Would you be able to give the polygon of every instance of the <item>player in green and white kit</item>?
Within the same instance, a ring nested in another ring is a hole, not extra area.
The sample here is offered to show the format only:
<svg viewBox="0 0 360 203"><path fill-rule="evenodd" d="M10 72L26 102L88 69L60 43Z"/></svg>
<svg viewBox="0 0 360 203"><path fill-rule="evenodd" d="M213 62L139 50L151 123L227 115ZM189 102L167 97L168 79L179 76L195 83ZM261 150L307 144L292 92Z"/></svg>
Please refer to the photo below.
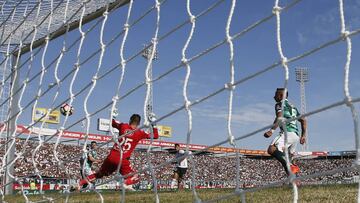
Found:
<svg viewBox="0 0 360 203"><path fill-rule="evenodd" d="M97 153L96 151L97 147L97 143L94 141L92 141L90 145L90 150L87 154L83 154L83 155L80 160L80 172L81 176L83 179L89 175L93 173L92 168L93 163L99 163L100 161L101 160L97 160Z"/></svg>
<svg viewBox="0 0 360 203"><path fill-rule="evenodd" d="M300 119L286 123L285 126L288 138L287 140L288 142L285 147L285 130L280 125L280 133L274 139L271 143L268 149L268 153L275 158L281 163L284 168L286 173L289 175L289 172L286 165L285 154L285 150L289 150L290 159L295 152L297 143L300 141L300 145L305 143L306 130L307 126L305 118L298 118ZM285 90L284 88L277 88L274 98L276 102L275 107L276 119L275 117L274 126L263 135L267 138L271 136L278 126L278 119L282 117L286 119L291 119L300 116L300 114L296 107L289 103L288 99L288 93L287 93L284 101L283 101ZM299 168L293 163L293 160L291 160L292 164L290 166L291 171L295 174L299 172ZM299 131L297 124L298 120L301 124L301 137ZM282 109L282 100L284 104Z"/></svg>

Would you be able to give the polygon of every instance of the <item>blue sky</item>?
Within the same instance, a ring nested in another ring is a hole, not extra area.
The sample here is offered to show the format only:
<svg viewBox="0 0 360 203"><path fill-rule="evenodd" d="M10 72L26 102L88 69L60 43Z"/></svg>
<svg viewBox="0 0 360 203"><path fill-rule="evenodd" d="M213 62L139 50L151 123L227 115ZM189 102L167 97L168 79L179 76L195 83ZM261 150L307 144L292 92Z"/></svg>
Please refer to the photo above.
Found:
<svg viewBox="0 0 360 203"><path fill-rule="evenodd" d="M281 14L281 34L285 56L290 59L339 36L340 28L337 0L304 0ZM289 100L300 108L299 84L295 80L294 67L309 67L310 79L306 87L308 112L343 99L343 71L346 59L346 42L340 42L303 59L290 64ZM236 87L234 99L233 132L234 136L240 136L272 123L274 116L274 90L284 84L284 70L278 67ZM267 67L280 59L276 44L276 23L274 17L238 39L234 40L235 66L235 80L241 79ZM345 150L354 149L354 136L351 115L349 109L343 106L312 116L308 119L309 127L309 142L310 150ZM192 101L201 98L222 87L229 81L229 46L225 44L191 63L192 71L189 84L189 97ZM193 121L192 144L211 144L227 139L226 119L229 92L225 91L193 108ZM188 59L225 38L225 27L231 1L225 1L208 14L196 20L195 32L187 52ZM182 90L186 69L182 68L157 81L154 85L154 111L159 117L168 113L183 104ZM181 51L192 25L188 24L159 43L159 60L155 61L153 67L153 75L157 76L179 64L181 59ZM238 33L251 24L271 14L274 1L248 0L238 1L230 30L232 34ZM156 13L152 12L136 25L130 29L124 52L126 58L132 56L151 40L155 32ZM110 102L114 95L120 73L118 69L98 82L90 99L89 108L92 113ZM188 18L186 11L186 1L167 1L161 8L160 32L161 36ZM138 56L127 64L125 79L119 95L122 95L145 79L146 60ZM142 88L119 102L119 120L127 122L131 113L138 113L142 115L146 88ZM355 98L360 96L360 35L352 36L353 44L350 83L351 94ZM159 123L173 127L173 137L165 140L171 141L186 142L187 116L186 111L181 111ZM126 18L127 6L112 12L106 24L104 36L106 43L121 30ZM347 27L351 30L360 29L360 0L346 0L345 5L345 15ZM75 93L85 86L96 72L99 54L81 67L74 86ZM100 73L104 73L120 61L119 50L122 36L111 45L107 47ZM87 35L80 58L83 60L99 47L99 26ZM240 148L266 149L271 140L266 138L260 133L237 143ZM63 77L74 66L78 44L68 52L61 63L59 75ZM75 114L69 118L69 125L84 116L83 103L87 90L74 100ZM59 52L64 38L61 37L51 42L44 62L48 65ZM152 5L154 1L135 1L131 18L131 22L141 15ZM216 1L191 1L191 11L197 15ZM29 86L22 101L23 106L35 95L38 79ZM68 96L70 78L62 83L59 97L56 104ZM40 99L37 107L48 107L56 91L50 91L46 97ZM96 120L100 117L108 117L109 111L105 110L93 117L91 124L92 133L96 133ZM54 81L54 66L45 75L43 88ZM20 116L19 123L26 125L30 123L30 109ZM80 35L77 29L68 34L67 43L73 42ZM40 55L35 58L31 76L40 70ZM79 125L69 130L77 131L82 129ZM282 6L286 5L291 1L279 1ZM90 28L91 23L83 27ZM25 71L20 75L24 79ZM355 108L360 111L358 103ZM24 54L23 60L29 56ZM54 129L58 126L48 126Z"/></svg>

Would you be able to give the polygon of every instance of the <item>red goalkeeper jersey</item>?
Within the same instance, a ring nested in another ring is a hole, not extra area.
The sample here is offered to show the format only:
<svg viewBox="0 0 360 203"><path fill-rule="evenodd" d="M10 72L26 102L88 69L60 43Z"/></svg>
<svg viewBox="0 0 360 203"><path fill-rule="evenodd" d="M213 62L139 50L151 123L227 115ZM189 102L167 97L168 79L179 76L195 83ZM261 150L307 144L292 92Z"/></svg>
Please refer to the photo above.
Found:
<svg viewBox="0 0 360 203"><path fill-rule="evenodd" d="M131 132L132 133L125 135L127 136L122 137L118 140L123 152L123 159L129 158L140 140L145 139L151 139L151 134L138 129L138 130L132 128L129 124L125 123L120 123L113 119L112 122L112 127L113 127L119 130L119 134L120 136L127 133ZM159 137L157 128L153 128L154 139L158 139L158 137ZM112 150L120 151L119 145L115 143Z"/></svg>

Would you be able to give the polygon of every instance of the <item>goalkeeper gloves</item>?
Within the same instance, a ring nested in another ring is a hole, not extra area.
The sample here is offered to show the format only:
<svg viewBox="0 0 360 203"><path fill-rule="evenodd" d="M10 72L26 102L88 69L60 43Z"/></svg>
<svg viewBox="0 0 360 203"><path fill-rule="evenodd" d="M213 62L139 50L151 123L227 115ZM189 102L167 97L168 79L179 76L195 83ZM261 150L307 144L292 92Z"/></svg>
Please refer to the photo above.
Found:
<svg viewBox="0 0 360 203"><path fill-rule="evenodd" d="M112 119L116 120L117 115L118 117L118 112L116 107L111 113L112 117Z"/></svg>
<svg viewBox="0 0 360 203"><path fill-rule="evenodd" d="M157 121L156 116L154 113L149 113L148 118L149 122L153 123L151 124L153 127L156 126L156 119Z"/></svg>

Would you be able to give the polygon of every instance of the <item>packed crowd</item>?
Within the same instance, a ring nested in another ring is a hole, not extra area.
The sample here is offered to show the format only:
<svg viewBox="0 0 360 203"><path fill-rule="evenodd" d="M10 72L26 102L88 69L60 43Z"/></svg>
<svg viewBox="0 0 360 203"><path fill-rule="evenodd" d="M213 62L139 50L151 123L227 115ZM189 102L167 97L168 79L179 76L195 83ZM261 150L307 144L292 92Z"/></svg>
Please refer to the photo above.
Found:
<svg viewBox="0 0 360 203"><path fill-rule="evenodd" d="M16 144L17 154L22 151L27 152L16 161L15 168L15 175L19 177L27 177L35 175L35 167L37 168L41 176L46 177L72 179L78 179L80 176L80 166L79 162L82 152L81 146L59 144L55 151L55 144L49 143L44 143L38 148L38 142L29 142L24 146L24 141L20 140ZM202 184L219 181L229 183L233 183L236 177L236 158L227 156L217 157L213 155L204 154L194 156L189 162L189 169L185 177L185 181L190 181L193 172L198 184ZM276 160L267 158L246 158L242 157L240 160L239 170L241 183L246 186L260 185L280 180L286 177L281 166ZM304 159L298 160L298 164L301 169L301 175L306 175L341 167L349 167L355 159L347 158L340 159ZM156 166L165 161L174 158L174 154L162 151L152 151L148 157L146 151L135 151L131 159L134 170L139 170L152 164L152 166ZM347 171L332 175L309 179L303 182L310 183L336 183L340 181L346 180L358 175L358 172L352 171ZM155 169L156 179L162 181L171 180L175 163L170 163L164 167ZM100 147L97 151L99 159L104 159L110 149ZM146 171L140 173L142 180L151 181L151 174ZM0 157L4 156L4 150L0 150ZM59 161L55 160L54 150L57 154ZM96 170L99 165L95 165L93 170ZM36 152L34 157L31 156L34 151Z"/></svg>

